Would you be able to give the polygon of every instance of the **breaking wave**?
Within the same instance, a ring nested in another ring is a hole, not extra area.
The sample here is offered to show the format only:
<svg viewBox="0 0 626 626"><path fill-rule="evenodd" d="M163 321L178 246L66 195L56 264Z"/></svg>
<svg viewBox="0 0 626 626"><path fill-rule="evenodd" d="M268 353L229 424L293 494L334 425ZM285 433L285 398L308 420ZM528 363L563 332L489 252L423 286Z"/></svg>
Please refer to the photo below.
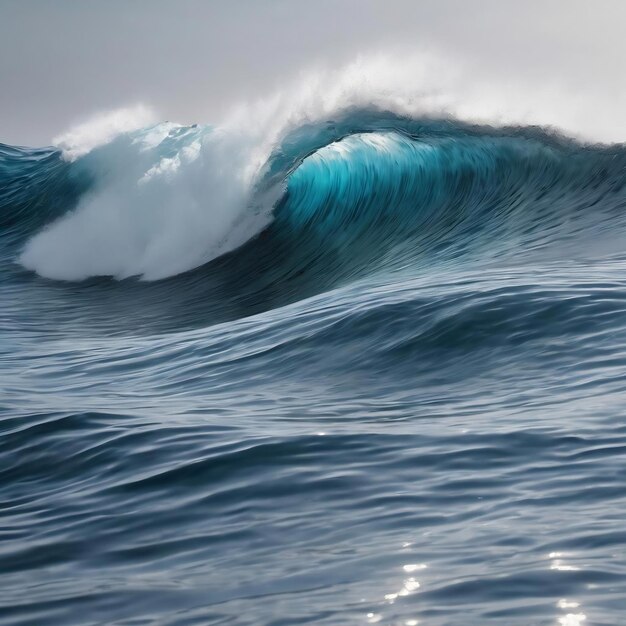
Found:
<svg viewBox="0 0 626 626"><path fill-rule="evenodd" d="M21 218L20 232L10 231L23 244L17 259L26 268L48 278L74 281L96 276L158 280L197 268L239 247L263 233L290 243L310 257L348 256L340 264L357 272L362 255L394 264L408 263L420 251L448 246L457 252L474 249L478 235L493 241L487 255L502 249L504 240L515 246L538 246L582 226L589 217L577 211L581 203L592 205L621 185L625 152L619 145L594 147L565 139L554 131L513 123L515 114L492 98L488 107L478 86L461 94L443 96L444 68L437 68L438 83L428 91L415 89L430 78L423 65L413 65L414 79L408 86L406 74L391 64L357 65L332 76L310 80L300 88L236 111L220 126L154 123L155 113L141 106L102 115L55 139L58 149L27 150L5 147L2 153L2 177L7 182L0 198L5 223ZM527 119L548 121L549 112ZM610 197L602 213L612 210Z"/></svg>

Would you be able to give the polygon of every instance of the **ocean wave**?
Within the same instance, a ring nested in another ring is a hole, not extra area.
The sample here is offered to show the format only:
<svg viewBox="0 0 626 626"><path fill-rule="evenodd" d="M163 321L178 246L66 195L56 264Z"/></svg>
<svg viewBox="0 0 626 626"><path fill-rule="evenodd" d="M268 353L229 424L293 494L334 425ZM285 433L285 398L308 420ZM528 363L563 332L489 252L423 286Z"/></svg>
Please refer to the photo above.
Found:
<svg viewBox="0 0 626 626"><path fill-rule="evenodd" d="M551 119L555 99L547 97L541 114L529 115L511 105L511 95L486 99L479 83L456 90L446 89L459 75L437 61L414 60L402 66L380 58L312 78L265 101L237 109L221 125L183 125L167 122L153 124L154 113L144 105L102 115L56 138L58 149L32 150L3 147L0 158L3 254L14 257L23 267L47 278L75 282L98 276L154 281L185 273L218 260L231 264L229 253L237 250L259 286L276 281L297 293L310 293L381 268L417 267L433 261L447 263L476 254L485 260L532 250L554 255L587 232L583 249L588 250L623 230L622 195L625 149L619 144L604 146L581 143L527 123ZM290 285L295 281L317 284L306 288Z"/></svg>
<svg viewBox="0 0 626 626"><path fill-rule="evenodd" d="M414 119L374 110L351 110L332 122L309 124L290 131L256 174L243 175L250 156L249 146L212 127L158 126L124 134L73 163L65 163L57 153L9 155L18 166L35 170L34 192L26 184L10 194L25 194L21 232L26 242L19 263L45 277L77 281L92 276L132 277L156 280L191 270L238 248L250 271L264 269L267 280L282 282L301 276L316 279L321 287L383 267L398 268L478 256L485 259L506 255L524 256L525 251L553 255L585 237L589 251L624 227L622 187L625 153L621 146L592 148L534 129L471 126L448 120ZM43 219L33 201L39 194L50 223L34 234ZM73 208L56 219L49 219L59 212L60 196Z"/></svg>

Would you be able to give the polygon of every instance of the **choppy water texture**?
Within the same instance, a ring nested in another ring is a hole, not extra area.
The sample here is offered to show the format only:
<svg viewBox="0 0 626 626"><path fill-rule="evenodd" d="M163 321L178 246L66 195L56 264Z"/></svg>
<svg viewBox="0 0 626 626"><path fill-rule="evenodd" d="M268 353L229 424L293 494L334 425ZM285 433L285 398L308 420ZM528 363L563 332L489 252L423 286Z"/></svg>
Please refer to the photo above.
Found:
<svg viewBox="0 0 626 626"><path fill-rule="evenodd" d="M5 624L242 624L531 625L620 625L626 615L626 151L623 145L588 146L533 128L490 128L362 110L290 129L254 169L249 158L261 145L220 129L163 124L119 136L83 154L0 146L0 623Z"/></svg>

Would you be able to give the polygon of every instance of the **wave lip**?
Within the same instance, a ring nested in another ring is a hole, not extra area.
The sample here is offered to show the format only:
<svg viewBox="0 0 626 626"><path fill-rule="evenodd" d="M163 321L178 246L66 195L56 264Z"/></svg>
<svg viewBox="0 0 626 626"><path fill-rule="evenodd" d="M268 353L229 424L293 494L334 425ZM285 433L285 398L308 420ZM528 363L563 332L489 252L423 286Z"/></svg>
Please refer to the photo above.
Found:
<svg viewBox="0 0 626 626"><path fill-rule="evenodd" d="M85 122L54 138L51 143L61 149L66 160L73 161L87 154L97 147L108 144L121 134L132 132L149 126L156 123L156 113L144 105L139 104L132 107L118 109L98 115Z"/></svg>

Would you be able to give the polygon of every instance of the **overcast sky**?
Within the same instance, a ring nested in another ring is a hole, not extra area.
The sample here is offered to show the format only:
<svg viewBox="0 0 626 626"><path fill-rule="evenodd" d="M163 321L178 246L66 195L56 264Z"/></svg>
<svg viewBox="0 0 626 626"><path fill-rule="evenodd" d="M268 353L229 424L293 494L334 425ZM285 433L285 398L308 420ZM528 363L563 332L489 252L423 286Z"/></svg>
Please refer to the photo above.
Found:
<svg viewBox="0 0 626 626"><path fill-rule="evenodd" d="M626 79L626 0L277 0L0 0L0 142L30 145L48 144L54 135L94 113L139 102L151 105L165 118L183 122L213 122L234 103L266 94L311 66L336 66L351 61L355 56L392 49L441 51L487 69L495 81L514 76L524 80L531 90L535 82L559 81L582 93L594 93L612 103L623 96Z"/></svg>

